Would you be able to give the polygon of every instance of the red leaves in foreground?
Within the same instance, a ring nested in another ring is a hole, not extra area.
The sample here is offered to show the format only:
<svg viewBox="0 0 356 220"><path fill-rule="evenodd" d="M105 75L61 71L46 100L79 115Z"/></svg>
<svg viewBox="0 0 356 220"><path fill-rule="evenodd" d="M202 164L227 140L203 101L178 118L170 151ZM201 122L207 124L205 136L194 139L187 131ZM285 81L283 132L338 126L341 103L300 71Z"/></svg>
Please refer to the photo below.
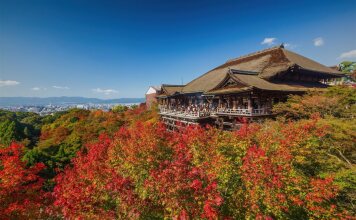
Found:
<svg viewBox="0 0 356 220"><path fill-rule="evenodd" d="M333 205L328 206L323 203L325 203L330 200L334 198L338 191L338 186L334 185L333 180L332 178L318 179L314 178L310 180L310 189L306 196L305 197L307 206L309 210L313 211L313 212L317 217L321 217L326 214L332 215L331 214L336 214L336 207L337 206Z"/></svg>
<svg viewBox="0 0 356 220"><path fill-rule="evenodd" d="M285 151L279 152L274 155L267 155L264 150L256 146L252 146L248 150L246 155L243 159L243 164L241 168L241 176L246 188L246 206L249 207L252 213L259 214L262 210L261 206L266 207L269 209L274 209L276 212L288 210L287 203L288 192L285 192L286 187L298 181L291 176L291 170L290 163L291 155Z"/></svg>
<svg viewBox="0 0 356 220"><path fill-rule="evenodd" d="M201 218L215 219L218 215L218 207L222 204L223 200L218 191L216 180L202 169L192 164L191 157L188 147L182 142L173 144L169 139L171 135L165 131L162 126L144 125L140 123L131 129L123 128L117 133L114 141L105 136L101 136L99 142L88 146L87 152L82 152L72 161L73 165L66 168L56 179L57 185L54 192L56 198L55 205L62 208L63 215L68 218L82 218L99 219L124 218L135 219L144 216L159 217L163 215L167 217L180 219Z"/></svg>
<svg viewBox="0 0 356 220"><path fill-rule="evenodd" d="M305 175L299 168L318 151L313 151L323 133L313 120L297 124L271 124L266 130L260 126L244 127L241 131L234 133L222 132L214 129L190 128L180 133L167 133L161 124L138 123L129 128L121 128L112 140L102 135L97 143L90 145L72 161L72 166L68 166L56 179L57 185L54 192L56 198L55 205L61 208L64 217L69 218L100 219L188 219L249 218L264 219L281 218L295 218L301 215L312 218L339 217L336 207L332 205L332 200L337 194L338 190L331 178Z"/></svg>
<svg viewBox="0 0 356 220"><path fill-rule="evenodd" d="M87 153L81 152L73 161L73 167L67 167L64 172L58 175L56 179L57 185L54 190L54 194L57 199L55 205L61 207L63 215L68 218L112 219L120 217L131 218L135 218L139 211L139 205L130 180L122 176L111 167L107 152L112 141L102 134L99 139L99 143L88 146Z"/></svg>
<svg viewBox="0 0 356 220"><path fill-rule="evenodd" d="M214 219L218 217L218 207L222 204L223 200L217 188L217 182L212 176L207 174L204 170L192 164L192 158L187 147L183 142L174 145L175 151L172 161L163 161L156 170L151 170L150 177L146 182L145 186L153 196L157 203L165 207L169 212L168 217L175 219L188 219L188 217L195 218L200 217L210 219Z"/></svg>
<svg viewBox="0 0 356 220"><path fill-rule="evenodd" d="M45 166L41 162L32 167L27 168L25 163L21 159L23 148L22 146L15 143L12 143L9 147L0 149L0 211L1 219L12 219L16 218L20 219L39 218L44 215L44 210L46 202L48 202L48 194L43 191L42 188L44 180L37 175Z"/></svg>

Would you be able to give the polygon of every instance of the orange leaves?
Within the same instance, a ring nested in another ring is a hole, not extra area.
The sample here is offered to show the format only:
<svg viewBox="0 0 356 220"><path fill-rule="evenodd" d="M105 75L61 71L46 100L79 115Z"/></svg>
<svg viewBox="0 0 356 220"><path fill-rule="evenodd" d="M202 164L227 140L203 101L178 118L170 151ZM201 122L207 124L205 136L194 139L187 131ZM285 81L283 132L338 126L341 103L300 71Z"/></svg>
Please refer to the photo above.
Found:
<svg viewBox="0 0 356 220"><path fill-rule="evenodd" d="M336 214L335 205L325 205L328 203L334 198L338 192L338 188L333 182L333 178L329 177L324 179L314 178L310 180L310 187L309 192L305 195L306 202L308 209L312 211L316 217L321 217L319 216L327 215L331 216Z"/></svg>
<svg viewBox="0 0 356 220"><path fill-rule="evenodd" d="M65 171L56 178L57 182L54 193L56 197L55 205L62 208L64 216L70 218L91 218L104 217L126 218L142 216L164 216L180 219L188 219L200 217L215 219L218 215L218 207L222 205L223 199L218 191L216 179L202 168L192 164L192 156L187 144L191 136L167 133L161 124L137 123L133 127L120 129L113 140L101 135L99 142L88 146L87 153L81 152L73 161L73 167L67 167Z"/></svg>
<svg viewBox="0 0 356 220"><path fill-rule="evenodd" d="M163 160L157 169L151 170L149 179L146 180L145 185L149 191L153 200L168 210L169 217L174 218L183 214L188 215L192 218L196 218L201 216L212 220L218 216L218 208L222 203L222 199L217 189L217 184L212 176L208 175L202 168L194 166L192 163L192 158L188 148L184 141L183 141L173 145L174 151L172 161Z"/></svg>
<svg viewBox="0 0 356 220"><path fill-rule="evenodd" d="M283 155L284 151L277 154L269 154L268 156L264 150L254 145L248 149L246 156L243 159L243 164L241 168L241 175L243 183L246 188L246 197L245 201L248 212L248 215L255 215L265 212L264 207L271 207L267 209L274 209L275 215L282 211L288 211L286 204L287 193L285 189L288 183L288 179L291 173L291 168L288 163L288 160L284 159L290 155ZM254 207L251 209L247 207Z"/></svg>
<svg viewBox="0 0 356 220"><path fill-rule="evenodd" d="M333 206L331 202L338 195L338 189L333 183L332 178L323 179L316 176L305 175L303 172L307 173L305 164L309 162L314 156L312 153L319 153L313 149L319 146L320 137L324 136L326 127L317 125L317 118L311 120L285 124L273 124L266 130L258 130L254 140L257 143L248 149L243 159L243 164L241 167L241 173L242 183L246 189L244 196L246 211L246 215L255 217L262 216L273 216L281 218L286 218L289 214L291 210L299 209L311 216L319 218L324 216L336 216L337 211ZM303 158L302 163L299 158Z"/></svg>
<svg viewBox="0 0 356 220"><path fill-rule="evenodd" d="M129 176L143 184L144 179L143 177L147 176L150 170L156 166L161 160L170 158L171 150L167 145L167 138L170 136L161 124L141 123L137 123L130 128L123 127L115 134L115 138L113 142L113 147L109 153L111 154L111 160L116 169L127 176Z"/></svg>
<svg viewBox="0 0 356 220"><path fill-rule="evenodd" d="M65 217L72 218L115 218L115 216L133 216L137 215L139 207L133 188L132 184L129 178L124 178L111 167L109 162L108 151L111 141L107 136L101 135L98 143L88 146L88 153L80 152L77 158L73 160L73 167L67 167L64 172L58 175L56 179L57 185L54 190L54 194L56 198L55 205L60 207ZM120 204L120 207L115 207L115 204Z"/></svg>
<svg viewBox="0 0 356 220"><path fill-rule="evenodd" d="M263 125L247 124L238 132L230 133L211 128L190 127L180 132L167 132L162 124L142 123L135 123L128 127L123 127L111 138L102 135L97 143L90 145L72 161L73 165L66 168L65 172L58 176L55 190L56 204L67 218L155 218L188 219L249 218L266 219L295 217L302 213L304 216L315 217L336 216L337 208L330 203L339 190L333 185L332 179L321 179L317 175L305 174L302 165L297 158L302 157L307 161L312 155L312 149L317 146L321 135L325 133L325 128L317 125L317 119L285 124L273 122ZM303 149L310 149L306 153Z"/></svg>
<svg viewBox="0 0 356 220"><path fill-rule="evenodd" d="M293 95L288 98L287 102L281 102L273 106L273 112L278 114L287 118L294 119L311 118L312 114L316 113L320 114L322 118L329 116L339 117L346 118L353 118L355 110L351 108L355 104L355 99L354 99L356 91L354 88L345 86L333 86L328 88L325 92L315 91L311 91L304 95L303 96Z"/></svg>

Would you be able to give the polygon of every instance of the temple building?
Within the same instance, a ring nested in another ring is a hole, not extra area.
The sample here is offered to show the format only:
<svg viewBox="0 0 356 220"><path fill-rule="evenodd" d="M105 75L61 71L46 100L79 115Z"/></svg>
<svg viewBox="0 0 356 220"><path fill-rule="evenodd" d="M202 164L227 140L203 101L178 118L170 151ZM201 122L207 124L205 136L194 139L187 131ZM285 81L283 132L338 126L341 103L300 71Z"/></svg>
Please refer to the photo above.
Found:
<svg viewBox="0 0 356 220"><path fill-rule="evenodd" d="M342 77L342 74L337 70L325 66L305 57L285 49L283 45L271 48L230 60L195 79L185 85L171 85L163 84L157 97L161 119L167 126L171 130L188 125L197 124L204 125L208 124L229 130L238 128L243 120L257 121L262 120L267 117L273 117L271 110L273 104L286 100L288 95L293 94L302 94L309 90L316 89L323 89L327 87L326 82L335 78Z"/></svg>
<svg viewBox="0 0 356 220"><path fill-rule="evenodd" d="M151 106L155 104L156 102L157 104L157 97L160 93L161 91L161 87L159 86L150 86L146 93L145 92L146 104L147 108L151 108Z"/></svg>

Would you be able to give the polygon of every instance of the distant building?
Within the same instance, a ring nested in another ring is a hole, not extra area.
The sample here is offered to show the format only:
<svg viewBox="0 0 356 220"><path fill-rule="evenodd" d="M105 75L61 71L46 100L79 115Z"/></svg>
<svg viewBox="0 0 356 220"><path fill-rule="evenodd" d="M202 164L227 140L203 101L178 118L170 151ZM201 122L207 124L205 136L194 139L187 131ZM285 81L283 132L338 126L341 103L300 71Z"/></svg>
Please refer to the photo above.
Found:
<svg viewBox="0 0 356 220"><path fill-rule="evenodd" d="M150 86L148 90L145 95L146 97L146 104L147 108L149 108L153 105L151 104L157 103L157 96L160 94L161 90L161 86Z"/></svg>
<svg viewBox="0 0 356 220"><path fill-rule="evenodd" d="M354 70L346 71L349 73L344 73L343 77L328 79L324 80L323 82L328 85L332 86L337 85L342 85L347 86L356 87L356 69ZM342 62L341 64L328 67L330 68L341 72L342 70L342 66L341 68ZM354 64L356 68L356 63L356 62L354 62L355 64Z"/></svg>
<svg viewBox="0 0 356 220"><path fill-rule="evenodd" d="M160 94L157 97L157 93L154 88L150 88L148 92L156 101L156 96L159 104L161 120L167 125L168 129L173 130L183 126L194 124L205 125L207 124L214 125L223 129L236 129L240 126L241 122L246 120L253 121L259 121L264 118L273 116L271 109L273 104L281 101L285 101L290 94L302 94L311 89L323 89L329 86L321 82L330 81L336 78L340 78L344 75L335 68L330 68L305 57L285 49L282 45L230 60L225 63L204 74L183 86L169 85L162 85Z"/></svg>

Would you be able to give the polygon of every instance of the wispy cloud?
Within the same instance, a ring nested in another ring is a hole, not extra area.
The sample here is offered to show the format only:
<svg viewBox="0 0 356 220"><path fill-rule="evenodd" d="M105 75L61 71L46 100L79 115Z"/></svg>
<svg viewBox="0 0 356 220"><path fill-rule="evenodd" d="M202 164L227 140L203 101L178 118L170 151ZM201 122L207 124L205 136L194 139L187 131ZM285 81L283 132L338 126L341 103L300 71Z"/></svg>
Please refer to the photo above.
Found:
<svg viewBox="0 0 356 220"><path fill-rule="evenodd" d="M278 38L264 38L264 39L261 43L262 45L266 44L269 45L269 46L274 44L277 39Z"/></svg>
<svg viewBox="0 0 356 220"><path fill-rule="evenodd" d="M7 86L14 86L20 84L20 82L11 80L0 80L0 87Z"/></svg>
<svg viewBox="0 0 356 220"><path fill-rule="evenodd" d="M51 87L57 89L67 90L70 88L66 86L58 86L54 85L54 86Z"/></svg>
<svg viewBox="0 0 356 220"><path fill-rule="evenodd" d="M319 46L323 46L324 44L324 39L321 37L317 37L319 38L316 38L313 40L314 44L314 46L319 47Z"/></svg>
<svg viewBox="0 0 356 220"><path fill-rule="evenodd" d="M345 59L356 58L356 50L352 50L347 52L342 53L339 57L339 59Z"/></svg>
<svg viewBox="0 0 356 220"><path fill-rule="evenodd" d="M47 89L48 88L34 87L32 88L31 89L31 90L36 91L46 91Z"/></svg>
<svg viewBox="0 0 356 220"><path fill-rule="evenodd" d="M92 89L93 92L97 93L101 93L107 95L115 94L119 92L118 91L113 89L107 89L95 88L97 89Z"/></svg>

